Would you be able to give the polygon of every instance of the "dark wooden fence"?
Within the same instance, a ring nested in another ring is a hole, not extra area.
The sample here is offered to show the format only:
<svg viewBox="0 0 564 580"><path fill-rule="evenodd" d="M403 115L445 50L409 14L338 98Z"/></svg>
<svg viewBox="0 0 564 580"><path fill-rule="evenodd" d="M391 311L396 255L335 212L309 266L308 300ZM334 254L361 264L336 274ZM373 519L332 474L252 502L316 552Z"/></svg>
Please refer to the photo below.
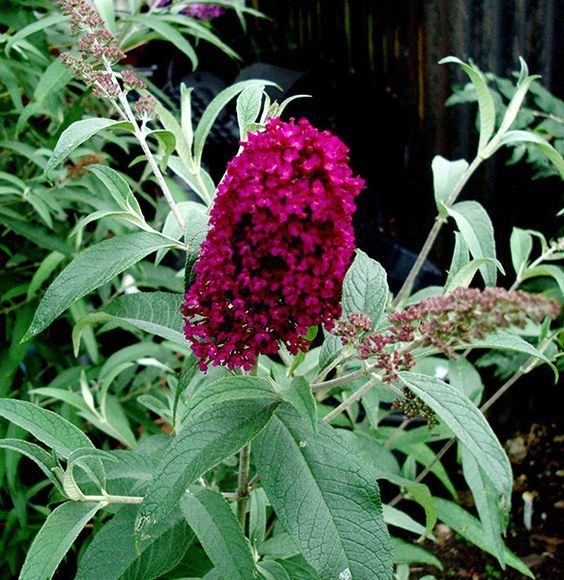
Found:
<svg viewBox="0 0 564 580"><path fill-rule="evenodd" d="M436 62L448 55L474 59L481 69L507 76L518 67L518 56L524 56L532 72L541 74L544 85L557 94L562 91L557 73L562 71L564 2L555 0L254 0L253 5L273 20L254 21L249 25L253 48L245 57L305 71L307 75L296 88L309 91L315 98L307 104L295 105L295 114L308 113L319 123L334 129L350 144L355 168L367 179L370 191L362 202L364 219L370 224L370 215L378 216L372 224L411 248L417 249L433 218L430 162L435 153L450 158L470 158L476 143L474 129L475 111L471 105L449 108L443 106L453 84L466 82L464 75L452 65L440 66ZM527 168L506 169L502 160L489 162L472 181L467 194L484 202L496 225L504 254L511 225L554 229L555 223L545 217L558 209L557 179L531 183ZM450 241L447 236L434 259L445 261Z"/></svg>

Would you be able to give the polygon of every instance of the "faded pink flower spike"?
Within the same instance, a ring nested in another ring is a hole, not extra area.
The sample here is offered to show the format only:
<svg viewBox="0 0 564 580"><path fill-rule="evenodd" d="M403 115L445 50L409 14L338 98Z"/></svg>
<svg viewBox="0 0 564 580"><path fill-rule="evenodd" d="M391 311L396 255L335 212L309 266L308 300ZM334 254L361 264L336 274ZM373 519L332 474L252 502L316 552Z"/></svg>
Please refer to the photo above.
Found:
<svg viewBox="0 0 564 580"><path fill-rule="evenodd" d="M249 135L241 153L230 162L225 179L220 184L210 220L211 226L195 268L196 278L184 299L185 335L192 343L193 352L201 359L200 366L204 371L210 363L250 369L260 354L276 354L281 340L293 355L310 344L305 337L308 327L322 323L330 327L341 312L340 299L343 279L354 249L352 219L354 200L364 185L363 180L352 175L346 146L330 132L317 130L306 120L285 122L274 118L267 123L265 131Z"/></svg>

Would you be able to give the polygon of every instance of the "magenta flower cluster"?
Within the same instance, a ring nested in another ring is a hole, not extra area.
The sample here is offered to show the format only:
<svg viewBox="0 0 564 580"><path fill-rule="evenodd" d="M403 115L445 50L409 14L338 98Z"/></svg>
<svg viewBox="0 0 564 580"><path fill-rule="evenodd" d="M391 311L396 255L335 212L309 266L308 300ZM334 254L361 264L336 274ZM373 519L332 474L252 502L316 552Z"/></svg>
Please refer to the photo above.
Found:
<svg viewBox="0 0 564 580"><path fill-rule="evenodd" d="M216 18L225 13L227 9L222 6L214 4L198 3L192 3L181 11L182 13L190 17L200 20L211 20ZM171 0L161 0L159 4L162 8L171 4Z"/></svg>
<svg viewBox="0 0 564 580"><path fill-rule="evenodd" d="M348 148L330 132L317 130L305 119L287 122L271 118L264 131L249 135L240 154L230 162L225 178L220 185L210 219L210 229L195 268L195 281L184 298L185 335L191 341L194 353L201 359L200 366L204 371L210 363L250 369L260 354L276 354L280 340L293 355L307 348L310 342L305 338L308 327L324 323L328 328L341 313L340 300L343 278L351 260L354 247L352 216L355 208L354 200L364 185L363 180L353 175L349 165Z"/></svg>
<svg viewBox="0 0 564 580"><path fill-rule="evenodd" d="M201 20L210 20L216 18L220 16L226 12L226 8L217 5L209 4L194 3L187 7L183 12L185 14L194 18Z"/></svg>

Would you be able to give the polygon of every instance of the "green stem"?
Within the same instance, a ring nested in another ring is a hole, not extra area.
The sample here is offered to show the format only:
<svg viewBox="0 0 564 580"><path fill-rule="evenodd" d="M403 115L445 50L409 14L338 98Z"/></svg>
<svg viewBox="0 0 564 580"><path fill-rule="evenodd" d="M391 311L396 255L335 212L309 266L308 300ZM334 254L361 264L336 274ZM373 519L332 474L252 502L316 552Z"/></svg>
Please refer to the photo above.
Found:
<svg viewBox="0 0 564 580"><path fill-rule="evenodd" d="M410 293L418 275L426 260L440 232L443 225L447 220L446 216L438 215L434 224L412 268L392 304L395 307L400 306ZM471 176L484 159L478 155L468 167L457 182L444 206L449 209L454 203Z"/></svg>
<svg viewBox="0 0 564 580"><path fill-rule="evenodd" d="M381 377L377 375L373 375L373 377L341 403L341 404L334 409L323 418L324 422L329 422L353 405L357 401L363 397L377 382L381 382Z"/></svg>
<svg viewBox="0 0 564 580"><path fill-rule="evenodd" d="M251 445L249 442L240 452L239 466L237 496L237 516L244 532L245 531L247 512L247 507L249 496L249 483L250 467Z"/></svg>
<svg viewBox="0 0 564 580"><path fill-rule="evenodd" d="M138 504L143 503L144 497L132 496L106 495L84 495L80 501L91 501L109 503Z"/></svg>

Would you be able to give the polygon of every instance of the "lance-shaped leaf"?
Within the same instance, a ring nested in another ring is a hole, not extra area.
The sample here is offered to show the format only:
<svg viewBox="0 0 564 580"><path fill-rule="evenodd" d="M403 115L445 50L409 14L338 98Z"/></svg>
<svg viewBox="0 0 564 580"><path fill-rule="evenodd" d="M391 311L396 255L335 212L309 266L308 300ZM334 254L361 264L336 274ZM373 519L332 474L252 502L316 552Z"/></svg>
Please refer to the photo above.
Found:
<svg viewBox="0 0 564 580"><path fill-rule="evenodd" d="M53 470L59 467L58 463L52 454L49 453L44 449L37 445L24 440L7 438L5 439L0 439L0 448L17 452L31 459L43 472L50 481L62 492L59 481L56 477Z"/></svg>
<svg viewBox="0 0 564 580"><path fill-rule="evenodd" d="M51 579L61 561L87 523L95 514L101 506L101 503L87 502L67 502L56 508L49 516L35 538L28 552L23 566L19 576L20 580L26 580Z"/></svg>
<svg viewBox="0 0 564 580"><path fill-rule="evenodd" d="M503 509L499 504L496 491L489 478L483 470L477 463L474 456L462 445L462 464L464 476L473 496L480 518L486 539L502 568L505 569L504 548L502 537L507 524L507 509Z"/></svg>
<svg viewBox="0 0 564 580"><path fill-rule="evenodd" d="M491 260L480 266L480 271L486 285L491 286L495 285L497 276L496 262L496 251L493 226L489 217L484 208L478 203L474 201L465 201L457 203L453 206L447 209L449 215L454 218L459 229L472 255L476 259L486 259Z"/></svg>
<svg viewBox="0 0 564 580"><path fill-rule="evenodd" d="M117 514L100 529L86 550L79 563L76 580L109 580L126 579L147 580L160 577L176 566L183 556L193 540L194 535L184 520L178 514L166 520L154 530L150 539L137 549L134 540L134 527L138 509L137 505L128 505L121 508Z"/></svg>
<svg viewBox="0 0 564 580"><path fill-rule="evenodd" d="M440 156L436 156L432 162L432 166L434 189L435 200L437 208L440 212L444 211L442 205L446 205L455 187L465 172L468 167L468 163L462 159L454 161L450 161Z"/></svg>
<svg viewBox="0 0 564 580"><path fill-rule="evenodd" d="M311 428L290 405L284 405L276 414L269 426L253 444L254 458L265 491L282 524L308 561L323 578L336 578L381 579L392 578L392 557L390 541L383 518L378 488L372 471L356 458L354 451L340 438L337 432L320 422L317 434L312 433Z"/></svg>
<svg viewBox="0 0 564 580"><path fill-rule="evenodd" d="M258 399L229 401L222 405L215 405L187 422L165 453L155 473L153 482L148 489L139 514L136 530L137 539L142 541L151 536L152 528L175 509L186 490L198 477L238 451L250 441L255 438L271 419L278 404Z"/></svg>
<svg viewBox="0 0 564 580"><path fill-rule="evenodd" d="M412 372L400 372L400 379L412 392L429 405L475 458L478 464L490 478L497 493L500 505L509 505L511 496L513 481L510 463L501 445L484 416L474 404L457 388L435 378Z"/></svg>
<svg viewBox="0 0 564 580"><path fill-rule="evenodd" d="M27 340L45 329L58 316L77 300L110 281L116 276L154 251L170 246L171 242L157 234L145 232L140 232L108 239L85 250L77 256L59 275L47 290L40 303L30 326L22 340Z"/></svg>
<svg viewBox="0 0 564 580"><path fill-rule="evenodd" d="M26 430L43 443L54 450L63 457L67 458L76 450L82 448L95 448L88 437L77 427L56 413L42 408L29 402L12 399L0 399L0 416Z"/></svg>
<svg viewBox="0 0 564 580"><path fill-rule="evenodd" d="M113 128L132 129L131 124L127 122L101 118L90 118L77 121L64 130L59 139L51 157L49 159L45 168L45 174L47 175L60 163L73 152L76 148L96 134L106 128Z"/></svg>
<svg viewBox="0 0 564 580"><path fill-rule="evenodd" d="M245 580L253 578L257 575L253 558L248 541L244 535L240 525L229 505L220 493L211 489L199 488L193 488L183 498L181 502L181 510L215 568L224 580Z"/></svg>
<svg viewBox="0 0 564 580"><path fill-rule="evenodd" d="M444 64L451 63L458 64L466 73L469 77L475 89L478 100L480 119L480 136L478 150L480 153L486 146L495 129L495 106L493 97L481 72L477 69L463 62L459 59L455 57L447 57L438 62Z"/></svg>
<svg viewBox="0 0 564 580"><path fill-rule="evenodd" d="M188 406L185 416L191 419L213 407L222 405L230 401L256 400L265 403L279 403L283 401L281 394L274 382L263 377L249 376L236 376L228 375L197 389L188 402Z"/></svg>
<svg viewBox="0 0 564 580"><path fill-rule="evenodd" d="M124 295L117 298L104 308L103 312L109 315L113 318L149 333L186 346L186 340L182 331L183 323L181 314L182 296L177 294L166 292L140 292L135 294Z"/></svg>

